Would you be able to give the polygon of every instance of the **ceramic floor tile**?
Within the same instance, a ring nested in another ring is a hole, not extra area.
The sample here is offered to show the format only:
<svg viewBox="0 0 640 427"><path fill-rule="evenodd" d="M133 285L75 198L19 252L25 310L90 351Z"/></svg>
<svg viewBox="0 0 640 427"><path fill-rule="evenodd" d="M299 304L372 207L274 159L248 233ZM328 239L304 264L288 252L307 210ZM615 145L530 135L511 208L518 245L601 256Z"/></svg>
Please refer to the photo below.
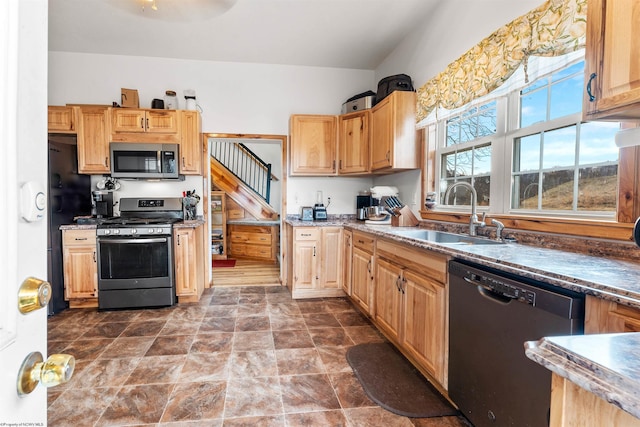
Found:
<svg viewBox="0 0 640 427"><path fill-rule="evenodd" d="M62 324L52 328L48 329L48 340L57 341L70 341L74 340L88 331L94 327L94 325L77 325L73 327L66 325ZM105 336L98 336L99 338Z"/></svg>
<svg viewBox="0 0 640 427"><path fill-rule="evenodd" d="M97 314L98 318L101 323L120 322L129 322L137 320L141 312L140 310L119 310L115 311L99 311Z"/></svg>
<svg viewBox="0 0 640 427"><path fill-rule="evenodd" d="M48 354L62 353L65 348L72 344L73 340L62 340L64 341L53 340L49 339L47 343L47 350Z"/></svg>
<svg viewBox="0 0 640 427"><path fill-rule="evenodd" d="M73 355L78 360L92 360L98 358L114 340L110 338L102 338L100 339L78 339L74 341L62 351L58 352Z"/></svg>
<svg viewBox="0 0 640 427"><path fill-rule="evenodd" d="M212 296L210 304L213 305L237 305L239 300L239 294L233 294L221 295L214 293L214 295Z"/></svg>
<svg viewBox="0 0 640 427"><path fill-rule="evenodd" d="M239 297L238 302L240 305L247 304L263 304L267 302L267 299L265 294L243 294L241 293Z"/></svg>
<svg viewBox="0 0 640 427"><path fill-rule="evenodd" d="M270 320L268 316L249 316L245 317L239 317L236 319L235 330L240 332L255 331L262 331L270 329Z"/></svg>
<svg viewBox="0 0 640 427"><path fill-rule="evenodd" d="M173 384L154 384L150 385L144 385L126 386L121 389L103 413L96 426L131 425L159 422L174 386Z"/></svg>
<svg viewBox="0 0 640 427"><path fill-rule="evenodd" d="M277 315L286 316L297 316L302 314L297 304L289 302L276 302L278 303L269 302L267 309L271 316Z"/></svg>
<svg viewBox="0 0 640 427"><path fill-rule="evenodd" d="M212 332L214 333L199 334L194 337L190 351L192 353L201 353L224 352L232 352L234 333L227 332Z"/></svg>
<svg viewBox="0 0 640 427"><path fill-rule="evenodd" d="M101 353L100 358L111 358L142 357L144 355L155 340L155 337L118 337Z"/></svg>
<svg viewBox="0 0 640 427"><path fill-rule="evenodd" d="M183 319L170 319L166 321L164 326L159 333L160 336L187 335L196 334L200 327L202 322L201 320Z"/></svg>
<svg viewBox="0 0 640 427"><path fill-rule="evenodd" d="M119 359L97 359L92 362L78 374L74 375L76 381L77 387L83 388L110 387L118 386L124 384L130 374L135 368L141 358L121 358Z"/></svg>
<svg viewBox="0 0 640 427"><path fill-rule="evenodd" d="M205 317L236 317L238 308L237 305L209 305L205 313Z"/></svg>
<svg viewBox="0 0 640 427"><path fill-rule="evenodd" d="M316 348L302 348L300 349L281 349L275 351L279 375L290 375L313 374L325 373L325 368Z"/></svg>
<svg viewBox="0 0 640 427"><path fill-rule="evenodd" d="M175 308L172 313L170 317L171 320L190 320L197 321L202 320L205 315L207 311L207 307L198 305L196 304L190 303L188 304L180 305Z"/></svg>
<svg viewBox="0 0 640 427"><path fill-rule="evenodd" d="M104 322L106 323L100 323L92 326L88 329L82 334L82 338L115 338L119 336L130 324L126 322L114 322L110 323Z"/></svg>
<svg viewBox="0 0 640 427"><path fill-rule="evenodd" d="M188 353L193 340L194 336L190 335L177 335L175 336L163 336L157 337L145 355L147 356L168 355L188 354Z"/></svg>
<svg viewBox="0 0 640 427"><path fill-rule="evenodd" d="M276 415L272 416L245 417L235 418L226 418L224 421L224 427L280 427L285 426L285 419L284 415Z"/></svg>
<svg viewBox="0 0 640 427"><path fill-rule="evenodd" d="M278 375L278 371L275 352L272 350L260 350L262 351L234 352L231 356L229 365L230 377L233 378L273 376Z"/></svg>
<svg viewBox="0 0 640 427"><path fill-rule="evenodd" d="M248 304L238 305L237 315L238 317L243 316L255 316L257 315L266 316L269 314L268 309L268 303L260 303L258 304Z"/></svg>
<svg viewBox="0 0 640 427"><path fill-rule="evenodd" d="M221 353L190 353L187 358L182 368L179 379L180 382L191 382L214 381L228 378L229 372L229 361L231 353L219 352Z"/></svg>
<svg viewBox="0 0 640 427"><path fill-rule="evenodd" d="M131 322L127 328L123 331L121 335L122 337L143 336L155 336L162 330L165 325L166 321L164 320L153 320L151 321L137 321Z"/></svg>
<svg viewBox="0 0 640 427"><path fill-rule="evenodd" d="M93 426L99 419L103 411L107 408L118 392L119 387L107 387L105 388L93 388L68 390L64 391L48 409L47 416L47 426L52 427L87 426Z"/></svg>
<svg viewBox="0 0 640 427"><path fill-rule="evenodd" d="M409 418L404 417L394 414L379 407L369 407L365 408L343 409L350 426L357 427L370 427L374 426L397 427L413 427L413 424Z"/></svg>
<svg viewBox="0 0 640 427"><path fill-rule="evenodd" d="M314 346L313 342L307 330L287 330L285 331L273 331L274 345L276 349L293 348L309 348Z"/></svg>
<svg viewBox="0 0 640 427"><path fill-rule="evenodd" d="M186 355L178 355L174 356L152 356L141 358L136 367L131 373L126 381L125 385L165 383L173 383L177 381L187 357Z"/></svg>
<svg viewBox="0 0 640 427"><path fill-rule="evenodd" d="M235 330L236 318L232 317L222 318L224 317L206 317L201 323L198 331L199 333L222 332L234 332Z"/></svg>
<svg viewBox="0 0 640 427"><path fill-rule="evenodd" d="M310 334L314 344L318 347L327 346L349 346L354 345L353 341L347 334L344 329L340 327L341 328L325 328L309 329L309 334Z"/></svg>
<svg viewBox="0 0 640 427"><path fill-rule="evenodd" d="M367 326L371 325L370 321L360 313L353 310L349 311L334 313L334 315L338 320L340 324L344 327L353 326Z"/></svg>
<svg viewBox="0 0 640 427"><path fill-rule="evenodd" d="M352 372L352 369L346 359L346 353L349 347L343 346L336 347L317 347L318 352L327 372L329 373L340 372Z"/></svg>
<svg viewBox="0 0 640 427"><path fill-rule="evenodd" d="M419 418L410 419L415 427L472 427L474 426L463 417L451 416L446 417Z"/></svg>
<svg viewBox="0 0 640 427"><path fill-rule="evenodd" d="M348 425L343 411L339 410L333 410L329 411L324 411L289 414L285 415L287 427L299 427L320 426L343 427L347 427Z"/></svg>
<svg viewBox="0 0 640 427"><path fill-rule="evenodd" d="M308 328L329 327L340 327L341 325L333 314L329 313L312 313L308 314L302 314Z"/></svg>
<svg viewBox="0 0 640 427"><path fill-rule="evenodd" d="M233 351L269 350L274 349L274 341L272 333L269 331L258 331L254 332L236 332L234 335Z"/></svg>
<svg viewBox="0 0 640 427"><path fill-rule="evenodd" d="M290 413L305 412L323 410L340 409L340 405L327 375L323 374L319 375L316 374L312 375L281 376L280 380L282 393L282 397L285 413Z"/></svg>
<svg viewBox="0 0 640 427"><path fill-rule="evenodd" d="M161 420L162 422L218 419L222 418L223 414L226 391L226 381L195 382L176 385L170 397Z"/></svg>
<svg viewBox="0 0 640 427"><path fill-rule="evenodd" d="M306 329L306 324L304 318L300 315L271 314L270 316L271 330L302 330Z"/></svg>
<svg viewBox="0 0 640 427"><path fill-rule="evenodd" d="M328 312L334 312L332 313L343 312L350 312L354 310L353 305L345 298L333 298L329 299L324 299L324 306Z"/></svg>
<svg viewBox="0 0 640 427"><path fill-rule="evenodd" d="M371 407L378 406L365 393L359 381L353 372L345 372L343 373L333 373L329 375L331 382L340 402L342 408Z"/></svg>
<svg viewBox="0 0 640 427"><path fill-rule="evenodd" d="M352 326L346 327L344 329L346 333L351 339L355 344L360 344L385 341L384 337L372 326Z"/></svg>
<svg viewBox="0 0 640 427"><path fill-rule="evenodd" d="M283 415L283 407L280 388L280 383L278 377L260 377L258 378L239 378L229 380L227 388L227 395L225 403L225 417L235 417Z"/></svg>

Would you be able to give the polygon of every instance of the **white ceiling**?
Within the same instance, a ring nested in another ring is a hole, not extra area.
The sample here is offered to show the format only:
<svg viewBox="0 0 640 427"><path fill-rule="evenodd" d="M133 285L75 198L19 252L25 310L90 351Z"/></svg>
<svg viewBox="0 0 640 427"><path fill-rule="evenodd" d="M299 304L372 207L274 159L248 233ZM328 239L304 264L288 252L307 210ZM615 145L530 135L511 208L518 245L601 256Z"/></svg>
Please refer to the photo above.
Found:
<svg viewBox="0 0 640 427"><path fill-rule="evenodd" d="M150 3L142 11L141 0L49 0L49 51L60 51L202 60L296 65L374 70L409 32L425 18L434 7L444 0L156 0L158 12L151 10ZM178 6L190 7L193 13L182 14ZM207 2L222 3L220 10ZM221 11L222 15L212 16Z"/></svg>

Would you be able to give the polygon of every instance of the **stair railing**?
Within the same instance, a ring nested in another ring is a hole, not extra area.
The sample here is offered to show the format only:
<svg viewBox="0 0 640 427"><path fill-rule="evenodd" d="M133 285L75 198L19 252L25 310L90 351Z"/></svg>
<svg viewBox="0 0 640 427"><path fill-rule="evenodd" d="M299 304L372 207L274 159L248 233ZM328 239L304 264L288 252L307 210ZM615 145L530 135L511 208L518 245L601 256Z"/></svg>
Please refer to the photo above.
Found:
<svg viewBox="0 0 640 427"><path fill-rule="evenodd" d="M210 148L210 155L229 170L229 171L269 204L270 198L271 182L272 178L271 169L271 164L266 163L246 146L242 143L234 141L219 139L210 139L211 143Z"/></svg>

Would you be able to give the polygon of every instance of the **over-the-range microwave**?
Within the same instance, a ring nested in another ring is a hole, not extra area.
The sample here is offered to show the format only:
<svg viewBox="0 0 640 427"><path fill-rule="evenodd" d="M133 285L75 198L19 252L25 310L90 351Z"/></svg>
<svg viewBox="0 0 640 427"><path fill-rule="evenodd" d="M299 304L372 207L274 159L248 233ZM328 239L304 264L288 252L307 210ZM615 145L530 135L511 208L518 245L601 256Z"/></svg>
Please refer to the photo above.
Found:
<svg viewBox="0 0 640 427"><path fill-rule="evenodd" d="M111 176L115 178L148 179L175 179L179 178L178 167L178 144L142 143L119 143L113 142L110 144L111 162Z"/></svg>

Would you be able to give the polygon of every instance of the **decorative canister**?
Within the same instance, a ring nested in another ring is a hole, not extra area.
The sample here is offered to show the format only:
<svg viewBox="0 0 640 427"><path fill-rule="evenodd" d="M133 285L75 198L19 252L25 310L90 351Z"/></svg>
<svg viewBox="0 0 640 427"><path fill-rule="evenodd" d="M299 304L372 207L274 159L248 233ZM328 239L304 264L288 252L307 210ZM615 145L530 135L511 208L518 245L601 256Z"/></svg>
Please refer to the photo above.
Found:
<svg viewBox="0 0 640 427"><path fill-rule="evenodd" d="M178 110L179 108L177 96L175 91L167 90L165 94L164 100L165 108L171 110Z"/></svg>

